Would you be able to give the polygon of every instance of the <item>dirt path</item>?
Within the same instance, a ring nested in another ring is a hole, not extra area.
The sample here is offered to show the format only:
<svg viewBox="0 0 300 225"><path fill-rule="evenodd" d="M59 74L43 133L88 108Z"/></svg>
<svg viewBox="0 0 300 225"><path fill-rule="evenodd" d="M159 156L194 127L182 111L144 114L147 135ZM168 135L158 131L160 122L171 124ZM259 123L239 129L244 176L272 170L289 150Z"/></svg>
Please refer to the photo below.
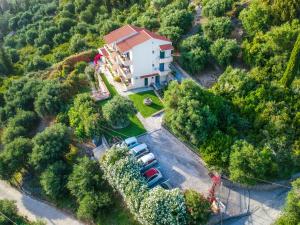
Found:
<svg viewBox="0 0 300 225"><path fill-rule="evenodd" d="M82 225L84 224L78 221L70 215L67 214L49 205L35 199L29 196L18 191L7 184L3 181L0 180L0 199L6 199L16 201L16 204L21 215L26 216L30 220L34 221L40 219L44 221L49 225Z"/></svg>

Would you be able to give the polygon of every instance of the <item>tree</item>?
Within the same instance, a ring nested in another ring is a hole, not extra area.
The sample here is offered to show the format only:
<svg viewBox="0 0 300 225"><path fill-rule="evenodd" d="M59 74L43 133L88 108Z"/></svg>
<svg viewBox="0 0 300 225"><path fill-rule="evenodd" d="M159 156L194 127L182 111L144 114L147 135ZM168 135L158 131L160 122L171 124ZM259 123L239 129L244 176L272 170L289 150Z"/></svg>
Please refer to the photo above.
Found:
<svg viewBox="0 0 300 225"><path fill-rule="evenodd" d="M40 183L42 188L46 195L53 199L58 199L66 194L66 187L67 179L69 174L69 170L66 163L62 161L57 161L52 164L43 171L40 177Z"/></svg>
<svg viewBox="0 0 300 225"><path fill-rule="evenodd" d="M10 200L2 199L4 200L0 200L0 212L1 210L0 219L0 224L3 225L11 225L12 223L12 221L17 224L28 225L45 225L45 223L41 221L34 222L30 222L25 218L19 215L18 214L18 209L15 202Z"/></svg>
<svg viewBox="0 0 300 225"><path fill-rule="evenodd" d="M68 18L63 18L59 20L58 23L59 28L61 32L68 32L72 27L76 25L76 21L72 19Z"/></svg>
<svg viewBox="0 0 300 225"><path fill-rule="evenodd" d="M77 213L79 217L85 219L89 219L95 216L97 212L100 208L109 206L111 203L111 198L107 191L106 183L103 179L100 168L99 163L95 161L93 161L86 157L79 159L78 163L74 165L73 170L70 176L69 175L67 186L72 195L76 197L80 205Z"/></svg>
<svg viewBox="0 0 300 225"><path fill-rule="evenodd" d="M89 138L94 138L95 136L99 136L101 133L101 125L103 122L102 115L98 108L99 108L91 98L88 94L80 94L75 97L73 107L71 107L68 113L70 124L73 129L74 127L74 131L76 135L76 136L82 139Z"/></svg>
<svg viewBox="0 0 300 225"><path fill-rule="evenodd" d="M186 31L191 27L193 19L193 15L188 10L184 9L182 10L176 10L165 16L167 17L162 18L162 27L179 27L183 29L183 31Z"/></svg>
<svg viewBox="0 0 300 225"><path fill-rule="evenodd" d="M203 49L200 48L196 48L186 53L184 51L181 55L181 57L180 59L183 66L186 69L193 74L196 74L204 69L208 62L209 56L207 52Z"/></svg>
<svg viewBox="0 0 300 225"><path fill-rule="evenodd" d="M14 140L15 138L20 137L30 137L30 131L34 128L37 123L38 120L36 115L34 112L26 111L18 111L16 115L8 120L7 126L6 127L3 132L2 137L2 143L7 144Z"/></svg>
<svg viewBox="0 0 300 225"><path fill-rule="evenodd" d="M295 77L300 75L300 32L296 41L293 49L291 53L291 55L284 74L281 80L282 83L287 87L289 87L295 78Z"/></svg>
<svg viewBox="0 0 300 225"><path fill-rule="evenodd" d="M288 195L286 199L285 207L284 207L282 215L279 217L275 223L277 225L288 225L286 224L292 225L296 225L299 223L300 219L300 204L299 193L300 183L300 179L298 179L293 182L292 183L292 188Z"/></svg>
<svg viewBox="0 0 300 225"><path fill-rule="evenodd" d="M273 0L272 3L271 7L276 17L282 22L291 21L300 17L300 4L299 0Z"/></svg>
<svg viewBox="0 0 300 225"><path fill-rule="evenodd" d="M88 44L87 44L85 39L80 36L80 35L77 34L73 36L70 41L69 51L72 53L77 53L87 49L88 48Z"/></svg>
<svg viewBox="0 0 300 225"><path fill-rule="evenodd" d="M143 224L154 225L167 225L171 224L176 225L182 225L187 224L187 216L186 207L184 201L184 197L179 189L174 189L169 191L161 188L156 188L152 190L150 195L146 198L144 200L141 204L140 211L139 209L140 216L143 220Z"/></svg>
<svg viewBox="0 0 300 225"><path fill-rule="evenodd" d="M198 84L190 80L185 80L180 85L176 82L172 82L169 86L168 90L165 93L165 107L166 105L164 120L165 124L180 138L196 146L198 146L204 142L209 136L219 128L226 132L231 129L234 130L233 125L233 115L232 110L228 104L220 97L216 96L200 87Z"/></svg>
<svg viewBox="0 0 300 225"><path fill-rule="evenodd" d="M239 52L239 47L236 41L237 40L226 39L222 38L217 40L212 44L210 49L213 57L214 57L219 64L225 67L231 63L237 56Z"/></svg>
<svg viewBox="0 0 300 225"><path fill-rule="evenodd" d="M92 220L97 217L98 213L99 215L99 210L103 210L106 209L106 211L111 204L111 199L108 193L92 194L88 193L90 194L85 195L79 202L79 206L77 212L77 214L78 218L86 220Z"/></svg>
<svg viewBox="0 0 300 225"><path fill-rule="evenodd" d="M69 150L70 136L67 127L61 124L55 124L43 130L43 132L39 133L34 137L33 142L34 146L30 157L30 161L34 168L38 170L42 170L46 168L51 164L58 160L62 160L68 151Z"/></svg>
<svg viewBox="0 0 300 225"><path fill-rule="evenodd" d="M230 167L229 165L230 178L234 181L246 184L255 184L257 181L257 179L263 179L266 177L274 177L278 171L277 172L277 167L275 161L274 156L269 148L265 148L261 150L256 148L245 140L240 140L235 142L235 143L232 147L230 159Z"/></svg>
<svg viewBox="0 0 300 225"><path fill-rule="evenodd" d="M42 81L38 79L30 79L26 77L12 82L9 86L8 90L5 92L4 97L6 103L10 106L15 109L20 108L18 109L29 110L33 110L33 106L34 100L41 89L42 87Z"/></svg>
<svg viewBox="0 0 300 225"><path fill-rule="evenodd" d="M211 203L201 194L200 194L193 190L186 190L184 193L185 202L187 210L188 218L188 224L192 225L205 224L207 223L212 212L211 211Z"/></svg>
<svg viewBox="0 0 300 225"><path fill-rule="evenodd" d="M11 57L7 54L6 50L4 49L2 43L0 46L0 74L3 75L9 75L13 70L13 66L11 61Z"/></svg>
<svg viewBox="0 0 300 225"><path fill-rule="evenodd" d="M30 140L31 139L21 138L23 137L18 137L11 142L6 145L0 155L0 175L3 179L8 180L12 178L14 173L18 172L19 171L27 165L28 165L28 157L30 153L32 150L32 144Z"/></svg>
<svg viewBox="0 0 300 225"><path fill-rule="evenodd" d="M175 45L178 44L179 40L180 40L181 36L184 32L182 28L175 26L161 26L158 32L162 35L163 35L170 39Z"/></svg>
<svg viewBox="0 0 300 225"><path fill-rule="evenodd" d="M210 42L204 37L198 34L189 37L182 41L180 45L181 54L180 61L184 68L193 74L197 74L199 72L204 69L204 68L208 62L209 56L208 52L210 44Z"/></svg>
<svg viewBox="0 0 300 225"><path fill-rule="evenodd" d="M226 17L217 17L211 19L203 26L204 34L211 40L215 40L219 38L227 38L232 30L232 27L230 18Z"/></svg>
<svg viewBox="0 0 300 225"><path fill-rule="evenodd" d="M63 95L63 88L61 84L57 81L47 81L41 90L38 94L36 98L34 103L35 111L41 116L45 116L54 115L60 112L64 102Z"/></svg>
<svg viewBox="0 0 300 225"><path fill-rule="evenodd" d="M224 15L226 11L231 9L233 1L234 0L206 0L204 2L202 11L204 16L211 17L215 17L224 16Z"/></svg>
<svg viewBox="0 0 300 225"><path fill-rule="evenodd" d="M272 24L271 22L272 20L272 15L270 7L265 3L261 1L257 0L253 1L248 5L250 6L246 8L241 12L239 17L242 23L242 24L248 35L253 36L258 32L263 32L267 31Z"/></svg>
<svg viewBox="0 0 300 225"><path fill-rule="evenodd" d="M103 115L106 120L108 124L114 128L122 128L128 126L130 122L129 117L134 115L136 112L135 108L132 101L121 96L118 95L113 97L113 99L108 102L108 103L104 105L103 110Z"/></svg>

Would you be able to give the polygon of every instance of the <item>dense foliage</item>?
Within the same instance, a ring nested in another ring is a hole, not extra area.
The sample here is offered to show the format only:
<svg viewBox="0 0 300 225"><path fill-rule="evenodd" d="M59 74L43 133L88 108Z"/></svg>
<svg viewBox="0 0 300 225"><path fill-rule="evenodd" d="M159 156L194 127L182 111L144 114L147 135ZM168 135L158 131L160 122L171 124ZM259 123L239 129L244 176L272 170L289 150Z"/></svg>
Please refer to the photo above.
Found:
<svg viewBox="0 0 300 225"><path fill-rule="evenodd" d="M3 39L3 47L0 48L0 74L22 74L23 72L43 70L60 61L69 55L91 48L96 48L101 46L103 36L124 24L131 24L145 27L151 30L160 32L173 40L175 44L184 33L190 28L193 18L193 11L189 7L189 0L181 0L163 1L159 2L150 0L137 0L127 1L119 0L113 1L101 0L97 1L93 0L62 1L52 0L34 0L20 3L16 1L12 1L1 11L0 20L0 43Z"/></svg>
<svg viewBox="0 0 300 225"><path fill-rule="evenodd" d="M103 115L107 122L111 127L118 128L122 128L128 126L130 121L129 122L129 117L134 115L136 112L136 110L132 101L126 98L119 95L117 95L113 97L113 99L108 102L103 108Z"/></svg>
<svg viewBox="0 0 300 225"><path fill-rule="evenodd" d="M283 210L282 214L277 220L275 223L277 225L296 225L299 223L300 219L300 200L299 193L300 183L300 179L298 179L292 183L292 190L289 192L287 197L286 200L285 206Z"/></svg>
<svg viewBox="0 0 300 225"><path fill-rule="evenodd" d="M33 222L28 221L27 218L23 217L24 216L19 215L18 209L14 201L10 201L5 199L1 200L0 201L0 212L1 210L0 219L0 224L3 225L10 225L12 224L12 220L15 224L30 225L44 225L45 223L41 221Z"/></svg>
<svg viewBox="0 0 300 225"><path fill-rule="evenodd" d="M74 132L77 137L82 139L87 138L92 138L101 134L101 130L99 126L103 121L101 113L93 100L90 96L89 94L80 94L75 97L73 106L70 109L68 113L70 124L74 129Z"/></svg>
<svg viewBox="0 0 300 225"><path fill-rule="evenodd" d="M148 189L145 179L141 175L139 165L135 158L128 154L128 148L121 148L114 146L106 153L101 161L101 167L103 168L105 177L112 186L121 194L130 210L140 222L141 224L150 225L167 225L172 224L177 225L182 225L187 224L187 214L184 196L177 188L169 191L161 188L155 188L151 190Z"/></svg>

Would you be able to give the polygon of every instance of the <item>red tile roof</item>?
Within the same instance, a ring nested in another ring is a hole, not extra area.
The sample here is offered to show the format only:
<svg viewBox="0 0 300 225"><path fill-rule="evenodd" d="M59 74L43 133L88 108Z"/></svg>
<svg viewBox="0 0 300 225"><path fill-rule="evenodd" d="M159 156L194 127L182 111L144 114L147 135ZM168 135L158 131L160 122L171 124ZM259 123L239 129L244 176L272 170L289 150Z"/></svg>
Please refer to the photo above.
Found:
<svg viewBox="0 0 300 225"><path fill-rule="evenodd" d="M152 38L161 40L171 42L168 38L165 37L152 32L146 29L137 27L132 25L126 25L114 31L113 31L104 37L105 43L110 44L117 41L121 39L125 39L120 42L116 44L121 52L125 52L129 50L133 47L142 43Z"/></svg>
<svg viewBox="0 0 300 225"><path fill-rule="evenodd" d="M104 36L104 39L107 44L110 44L120 39L121 38L132 35L138 32L134 27L129 25L125 25L125 26L119 28L115 30Z"/></svg>
<svg viewBox="0 0 300 225"><path fill-rule="evenodd" d="M129 50L135 46L140 44L150 39L151 39L148 35L142 32L139 32L139 33L118 43L117 42L117 46L121 52L125 52Z"/></svg>
<svg viewBox="0 0 300 225"><path fill-rule="evenodd" d="M175 48L170 44L166 44L164 45L160 45L160 50L164 51L167 50L172 50Z"/></svg>

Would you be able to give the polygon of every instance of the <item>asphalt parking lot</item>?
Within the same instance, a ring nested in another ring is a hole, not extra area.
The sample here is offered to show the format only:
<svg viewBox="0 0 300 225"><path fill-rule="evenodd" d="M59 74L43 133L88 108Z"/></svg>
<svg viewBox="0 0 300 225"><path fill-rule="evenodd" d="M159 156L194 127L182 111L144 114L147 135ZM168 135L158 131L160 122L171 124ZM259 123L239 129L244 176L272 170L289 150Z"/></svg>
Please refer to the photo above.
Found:
<svg viewBox="0 0 300 225"><path fill-rule="evenodd" d="M153 152L158 160L159 164L159 168L166 179L169 179L170 184L174 187L178 187L182 189L193 189L199 192L207 194L211 184L207 169L203 166L193 152L192 152L183 144L179 141L172 135L162 128L162 129L146 134L138 138L138 140L141 144L143 142L147 144L151 152Z"/></svg>

